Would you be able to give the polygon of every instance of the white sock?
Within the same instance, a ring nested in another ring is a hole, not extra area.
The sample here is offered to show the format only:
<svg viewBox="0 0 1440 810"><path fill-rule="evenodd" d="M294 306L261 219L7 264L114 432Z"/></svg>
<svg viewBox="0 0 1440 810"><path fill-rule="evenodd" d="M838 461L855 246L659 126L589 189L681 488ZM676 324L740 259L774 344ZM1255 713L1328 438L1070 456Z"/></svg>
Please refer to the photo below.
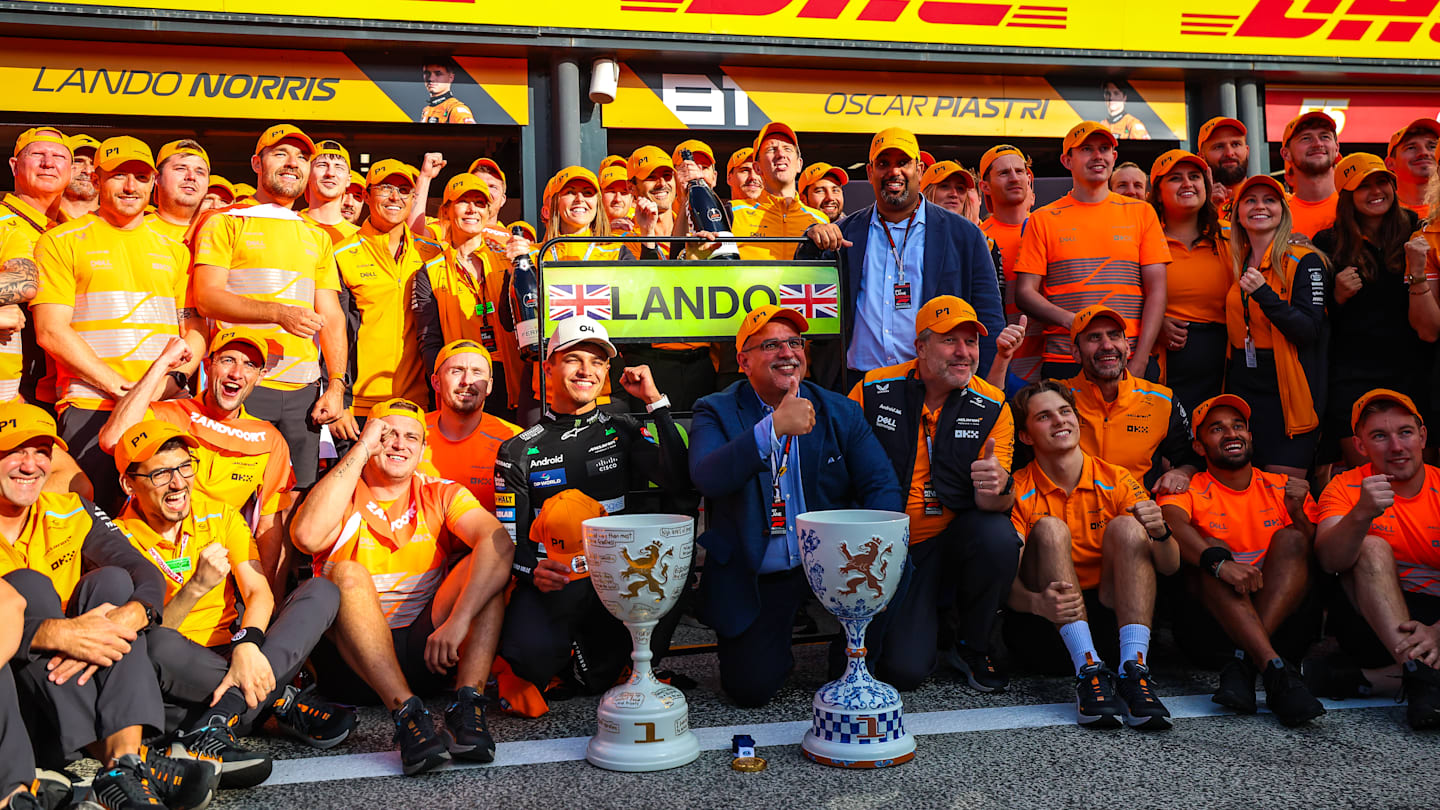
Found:
<svg viewBox="0 0 1440 810"><path fill-rule="evenodd" d="M1101 660L1095 648L1088 623L1082 620L1061 625L1058 630L1063 641L1072 659L1077 675L1083 667Z"/></svg>
<svg viewBox="0 0 1440 810"><path fill-rule="evenodd" d="M1151 630L1148 626L1141 624L1127 624L1119 628L1120 654L1120 664L1123 674L1123 664L1127 661L1135 660L1143 665L1146 661L1151 635Z"/></svg>

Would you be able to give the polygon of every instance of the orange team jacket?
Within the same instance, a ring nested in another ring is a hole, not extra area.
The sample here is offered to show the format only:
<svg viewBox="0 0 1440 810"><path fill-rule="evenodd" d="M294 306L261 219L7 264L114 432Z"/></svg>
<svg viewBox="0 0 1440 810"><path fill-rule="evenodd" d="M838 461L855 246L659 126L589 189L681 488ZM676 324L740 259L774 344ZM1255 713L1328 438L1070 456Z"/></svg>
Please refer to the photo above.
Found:
<svg viewBox="0 0 1440 810"><path fill-rule="evenodd" d="M421 111L420 122L427 123L475 124L476 120L470 108L458 99L447 94L445 98L437 103L428 105Z"/></svg>
<svg viewBox="0 0 1440 810"><path fill-rule="evenodd" d="M1167 458L1176 464L1200 464L1192 449L1190 423L1183 406L1175 400L1171 388L1124 373L1119 383L1119 392L1114 402L1106 402L1098 386L1082 374L1060 382L1075 394L1077 414L1080 418L1081 448L1088 454L1125 468L1138 481L1144 482L1161 457Z"/></svg>
<svg viewBox="0 0 1440 810"><path fill-rule="evenodd" d="M1237 562L1262 568L1271 538L1277 530L1292 525L1293 521L1285 503L1285 488L1288 476L1252 468L1251 482L1246 489L1236 491L1219 482L1207 471L1194 474L1186 491L1162 496L1157 501L1162 507L1173 506L1183 510L1187 522L1203 536L1222 543L1229 548ZM1313 520L1317 513L1315 500L1307 493L1304 507L1307 516Z"/></svg>
<svg viewBox="0 0 1440 810"><path fill-rule="evenodd" d="M787 198L766 192L755 202L741 200L731 201L732 233L737 237L751 236L774 237L800 237L813 225L829 223L829 219L823 212L802 203L797 197ZM749 243L739 241L740 258L747 260L788 260L794 257L798 243Z"/></svg>
<svg viewBox="0 0 1440 810"><path fill-rule="evenodd" d="M1016 499L1012 512L1012 523L1024 541L1040 518L1051 516L1058 518L1069 527L1072 534L1072 558L1082 590L1099 587L1102 568L1102 543L1104 533L1110 521L1127 513L1128 508L1150 497L1137 481L1122 468L1085 454L1080 479L1072 492L1067 495L1061 486L1050 481L1037 462L1032 462L1015 474L1014 491Z"/></svg>
<svg viewBox="0 0 1440 810"><path fill-rule="evenodd" d="M466 339L482 344L503 369L508 408L518 407L523 377L517 342L513 331L504 329L500 321L501 298L509 264L502 253L495 252L488 245L472 254L471 261L480 265L479 277L460 265L454 246L445 241L418 240L417 244L439 315L444 342Z"/></svg>
<svg viewBox="0 0 1440 810"><path fill-rule="evenodd" d="M1415 497L1403 498L1397 492L1393 505L1372 522L1369 533L1383 539L1391 545L1402 587L1409 592L1440 596L1440 529L1440 469L1427 464L1424 468L1424 483ZM1332 479L1319 498L1319 522L1334 517L1343 517L1358 502L1362 480L1376 473L1370 463L1361 467L1349 470Z"/></svg>

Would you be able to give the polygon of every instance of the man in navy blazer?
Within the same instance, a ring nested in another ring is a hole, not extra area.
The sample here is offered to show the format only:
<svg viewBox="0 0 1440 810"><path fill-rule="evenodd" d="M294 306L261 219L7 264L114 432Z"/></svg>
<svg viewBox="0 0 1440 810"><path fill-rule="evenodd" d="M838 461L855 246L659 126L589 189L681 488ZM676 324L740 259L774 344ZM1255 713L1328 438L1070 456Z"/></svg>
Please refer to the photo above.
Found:
<svg viewBox="0 0 1440 810"><path fill-rule="evenodd" d="M903 511L904 502L893 467L855 402L804 380L807 364L803 337L809 322L797 311L768 304L748 313L737 335L737 363L747 378L696 402L690 434L691 478L707 500L708 529L698 540L708 553L700 583L700 618L717 631L721 686L738 706L762 706L778 692L792 666L791 633L796 614L810 593L799 556L795 519L802 512L844 508L866 508Z"/></svg>
<svg viewBox="0 0 1440 810"><path fill-rule="evenodd" d="M807 232L810 242L797 250L796 259L838 257L841 267L842 325L847 353L842 359L838 350L817 351L815 358L815 380L830 389L848 390L866 371L915 359L913 342L915 314L922 303L941 295L953 295L970 302L989 336L981 339L979 373L987 372L995 354L994 338L1006 326L998 277L985 234L973 223L924 199L919 187L923 170L916 136L901 128L888 128L873 138L865 171L874 191L876 203L842 218L838 223L812 226Z"/></svg>

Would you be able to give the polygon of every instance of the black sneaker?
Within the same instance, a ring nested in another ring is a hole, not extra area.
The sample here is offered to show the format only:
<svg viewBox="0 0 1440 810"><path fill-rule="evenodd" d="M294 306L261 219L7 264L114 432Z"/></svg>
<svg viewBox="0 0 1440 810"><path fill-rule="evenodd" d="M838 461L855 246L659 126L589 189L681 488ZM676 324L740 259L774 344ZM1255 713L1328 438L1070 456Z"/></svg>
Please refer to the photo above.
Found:
<svg viewBox="0 0 1440 810"><path fill-rule="evenodd" d="M114 765L98 772L92 783L93 799L107 810L139 810L146 808L166 810L150 778L150 771L140 757L134 754L125 754L118 758Z"/></svg>
<svg viewBox="0 0 1440 810"><path fill-rule="evenodd" d="M197 760L218 761L220 768L219 786L226 788L249 788L263 783L272 773L272 759L265 754L249 750L239 744L227 719L218 715L211 717L206 727L177 733L169 749L170 757Z"/></svg>
<svg viewBox="0 0 1440 810"><path fill-rule="evenodd" d="M292 685L286 685L284 696L275 700L272 705L272 715L283 732L316 749L327 750L343 743L358 724L358 716L353 710L321 700L315 695L313 685L302 690Z"/></svg>
<svg viewBox="0 0 1440 810"><path fill-rule="evenodd" d="M1255 680L1258 673L1253 665L1245 658L1243 653L1238 653L1219 672L1219 689L1211 696L1214 703L1247 714L1254 714L1257 710Z"/></svg>
<svg viewBox="0 0 1440 810"><path fill-rule="evenodd" d="M1115 694L1115 674L1099 662L1092 662L1080 670L1076 680L1078 724L1093 728L1116 728L1120 726L1119 716L1122 711Z"/></svg>
<svg viewBox="0 0 1440 810"><path fill-rule="evenodd" d="M148 777L154 793L168 810L201 810L212 801L220 777L220 761L203 756L195 759L175 758L163 755L153 748L142 746L140 758L148 772Z"/></svg>
<svg viewBox="0 0 1440 810"><path fill-rule="evenodd" d="M28 792L35 803L34 806L51 810L69 806L74 795L74 784L76 780L69 772L37 769L36 778L28 787ZM17 807L12 799L11 807Z"/></svg>
<svg viewBox="0 0 1440 810"><path fill-rule="evenodd" d="M1418 730L1440 727L1440 673L1419 661L1412 659L1405 662L1402 677L1403 694L1407 702L1407 719L1412 728Z"/></svg>
<svg viewBox="0 0 1440 810"><path fill-rule="evenodd" d="M1279 657L1268 663L1262 675L1266 694L1266 705L1286 727L1293 727L1322 716L1326 710L1314 696L1298 672Z"/></svg>
<svg viewBox="0 0 1440 810"><path fill-rule="evenodd" d="M493 762L495 752L495 743L488 729L486 718L487 698L472 687L466 686L457 691L452 702L445 711L444 718L449 735L448 750L454 758L483 763Z"/></svg>
<svg viewBox="0 0 1440 810"><path fill-rule="evenodd" d="M1153 691L1148 667L1139 660L1131 660L1123 663L1117 685L1116 692L1126 706L1126 723L1133 728L1143 730L1162 730L1170 728L1173 723L1169 712Z"/></svg>
<svg viewBox="0 0 1440 810"><path fill-rule="evenodd" d="M393 741L399 744L404 774L410 776L422 774L450 760L445 740L435 729L432 716L418 697L412 695L400 708L392 712L396 728Z"/></svg>
<svg viewBox="0 0 1440 810"><path fill-rule="evenodd" d="M1335 653L1327 655L1311 657L1303 660L1300 668L1302 677L1309 691L1315 696L1337 699L1359 697L1369 694L1372 686L1363 675L1362 670L1342 654Z"/></svg>
<svg viewBox="0 0 1440 810"><path fill-rule="evenodd" d="M963 675L971 688L983 693L993 693L1003 691L1008 685L1008 678L998 672L988 654L963 643L959 643L954 647L947 650L947 659L951 666Z"/></svg>

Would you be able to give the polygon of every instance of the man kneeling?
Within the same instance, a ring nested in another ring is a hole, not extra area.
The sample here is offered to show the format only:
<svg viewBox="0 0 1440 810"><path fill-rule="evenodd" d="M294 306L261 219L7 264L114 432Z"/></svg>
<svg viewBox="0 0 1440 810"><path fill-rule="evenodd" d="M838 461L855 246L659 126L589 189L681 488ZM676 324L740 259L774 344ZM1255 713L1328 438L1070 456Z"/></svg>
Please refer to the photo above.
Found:
<svg viewBox="0 0 1440 810"><path fill-rule="evenodd" d="M514 546L507 531L461 484L416 473L425 446L425 414L415 403L393 398L373 407L359 441L315 487L298 511L291 530L295 546L314 556L315 571L339 585L341 596L338 616L330 634L345 662L392 710L405 775L422 774L455 756L484 763L494 759L494 743L486 725L484 687L489 676L505 607L503 589L509 579ZM453 674L454 696L444 715L446 735L439 733L417 693L442 689Z"/></svg>

